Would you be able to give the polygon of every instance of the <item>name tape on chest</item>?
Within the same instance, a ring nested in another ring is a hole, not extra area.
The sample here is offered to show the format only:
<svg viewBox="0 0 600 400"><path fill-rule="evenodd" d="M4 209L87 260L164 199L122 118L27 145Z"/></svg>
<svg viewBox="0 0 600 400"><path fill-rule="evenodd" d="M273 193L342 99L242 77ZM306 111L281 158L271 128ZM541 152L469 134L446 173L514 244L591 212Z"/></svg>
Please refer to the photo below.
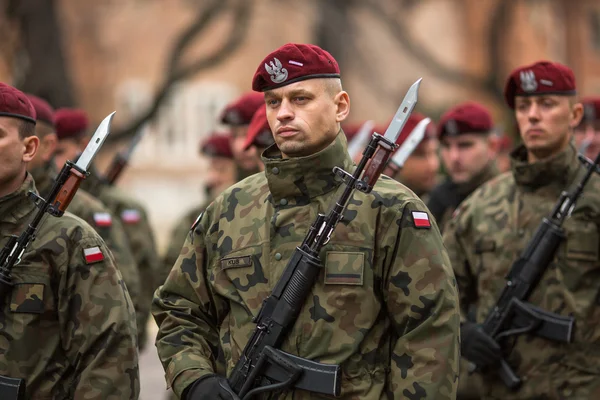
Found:
<svg viewBox="0 0 600 400"><path fill-rule="evenodd" d="M431 227L430 218L429 220L429 215L425 212L412 211L412 215L414 222L414 226L417 228L422 228L427 229Z"/></svg>
<svg viewBox="0 0 600 400"><path fill-rule="evenodd" d="M110 227L112 224L112 218L110 214L108 213L94 213L93 218L96 226L99 227Z"/></svg>
<svg viewBox="0 0 600 400"><path fill-rule="evenodd" d="M104 255L98 246L97 246L89 248L83 249L84 257L87 264L90 264L102 261L104 260Z"/></svg>
<svg viewBox="0 0 600 400"><path fill-rule="evenodd" d="M135 209L126 209L121 212L121 218L124 223L129 224L134 224L138 223L141 219L141 215L139 211Z"/></svg>

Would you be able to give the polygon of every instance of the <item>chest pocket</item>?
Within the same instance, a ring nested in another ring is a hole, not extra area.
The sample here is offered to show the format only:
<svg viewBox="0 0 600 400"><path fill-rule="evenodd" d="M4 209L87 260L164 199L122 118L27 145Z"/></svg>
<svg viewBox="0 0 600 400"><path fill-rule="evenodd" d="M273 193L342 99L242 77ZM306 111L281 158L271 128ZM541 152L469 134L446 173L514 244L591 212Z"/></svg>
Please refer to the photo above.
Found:
<svg viewBox="0 0 600 400"><path fill-rule="evenodd" d="M364 282L364 274L365 256L363 252L327 251L325 259L325 266L324 285L347 285L362 286Z"/></svg>
<svg viewBox="0 0 600 400"><path fill-rule="evenodd" d="M9 312L17 314L43 314L47 312L53 312L55 308L51 286L50 278L46 269L42 267L34 267L23 265L18 265L12 270L13 282L13 286L10 295Z"/></svg>

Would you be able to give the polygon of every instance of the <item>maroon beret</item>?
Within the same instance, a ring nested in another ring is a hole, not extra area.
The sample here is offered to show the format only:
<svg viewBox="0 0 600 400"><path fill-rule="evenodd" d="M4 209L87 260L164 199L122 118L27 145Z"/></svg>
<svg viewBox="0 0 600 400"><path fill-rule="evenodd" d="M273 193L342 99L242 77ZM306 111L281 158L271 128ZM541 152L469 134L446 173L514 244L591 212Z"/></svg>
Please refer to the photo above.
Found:
<svg viewBox="0 0 600 400"><path fill-rule="evenodd" d="M580 124L587 123L596 121L600 121L600 97L587 97L580 100L584 108L584 114Z"/></svg>
<svg viewBox="0 0 600 400"><path fill-rule="evenodd" d="M245 142L243 148L247 150L250 146L255 145L258 147L265 148L273 144L274 140L266 115L266 106L264 105L255 112L249 125Z"/></svg>
<svg viewBox="0 0 600 400"><path fill-rule="evenodd" d="M85 134L89 124L87 114L81 109L62 108L55 111L54 122L57 136L59 140L73 138L77 138Z"/></svg>
<svg viewBox="0 0 600 400"><path fill-rule="evenodd" d="M29 121L35 124L37 118L35 109L25 94L16 88L0 82L0 116L5 116L17 118Z"/></svg>
<svg viewBox="0 0 600 400"><path fill-rule="evenodd" d="M256 111L260 106L265 104L264 97L261 93L249 92L244 94L231 103L226 106L221 116L221 122L225 124L237 126L240 125L248 125Z"/></svg>
<svg viewBox="0 0 600 400"><path fill-rule="evenodd" d="M362 121L364 122L356 123L351 123L343 124L342 127L344 133L345 133L348 143L350 143L359 132L366 122L367 121Z"/></svg>
<svg viewBox="0 0 600 400"><path fill-rule="evenodd" d="M315 78L340 78L340 70L337 62L331 54L317 46L310 44L298 44L288 43L268 55L260 64L255 73L252 83L252 90L262 92L280 87L303 80Z"/></svg>
<svg viewBox="0 0 600 400"><path fill-rule="evenodd" d="M207 156L212 157L221 157L226 158L233 159L233 153L231 147L231 138L228 133L220 132L213 132L210 136L201 143L200 149L200 153Z"/></svg>
<svg viewBox="0 0 600 400"><path fill-rule="evenodd" d="M517 68L510 75L505 86L504 94L505 100L510 108L514 108L514 96L524 96L549 94L560 95L572 95L576 94L576 85L574 73L569 67L559 63L547 61L540 61L533 64Z"/></svg>
<svg viewBox="0 0 600 400"><path fill-rule="evenodd" d="M29 94L25 94L32 104L36 112L37 118L36 116L37 121L44 122L54 127L54 110L52 106L45 100L37 96L27 93Z"/></svg>
<svg viewBox="0 0 600 400"><path fill-rule="evenodd" d="M401 133L396 141L396 145L401 145L407 138L412 132L419 123L427 117L422 114L418 112L412 112L407 121L401 132ZM429 123L425 131L425 134L422 141L430 139L435 137L435 129L433 123ZM376 128L375 131L378 133L383 134L385 130L382 132Z"/></svg>
<svg viewBox="0 0 600 400"><path fill-rule="evenodd" d="M467 133L487 133L491 131L493 127L492 117L487 108L480 104L473 102L466 102L452 108L443 114L438 124L438 134L441 139L444 135L454 136Z"/></svg>

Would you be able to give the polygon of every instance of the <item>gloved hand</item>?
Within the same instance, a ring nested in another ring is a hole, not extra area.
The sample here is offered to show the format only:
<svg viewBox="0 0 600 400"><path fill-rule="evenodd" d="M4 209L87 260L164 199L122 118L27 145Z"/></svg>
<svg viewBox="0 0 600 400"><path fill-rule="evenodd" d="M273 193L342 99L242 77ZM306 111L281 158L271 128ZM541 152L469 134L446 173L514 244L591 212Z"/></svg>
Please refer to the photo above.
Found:
<svg viewBox="0 0 600 400"><path fill-rule="evenodd" d="M233 391L229 385L227 379L214 373L213 375L207 375L197 380L186 389L183 398L186 400L212 400L216 399L229 400L241 400Z"/></svg>
<svg viewBox="0 0 600 400"><path fill-rule="evenodd" d="M472 362L481 368L487 367L499 363L502 357L502 350L496 341L486 333L483 330L480 325L472 322L466 322L461 325L461 352L463 357Z"/></svg>

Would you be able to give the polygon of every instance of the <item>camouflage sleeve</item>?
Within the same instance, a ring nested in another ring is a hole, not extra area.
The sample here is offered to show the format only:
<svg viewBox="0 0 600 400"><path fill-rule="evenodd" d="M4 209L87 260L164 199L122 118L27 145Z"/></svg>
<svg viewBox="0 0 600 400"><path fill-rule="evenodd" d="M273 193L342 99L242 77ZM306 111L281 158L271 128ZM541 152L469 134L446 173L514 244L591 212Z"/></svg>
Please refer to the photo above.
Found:
<svg viewBox="0 0 600 400"><path fill-rule="evenodd" d="M159 328L156 340L156 345L160 359L166 372L167 386L172 388L179 398L187 386L202 376L215 371L216 354L219 343L218 330L219 322L227 311L227 304L213 293L207 281L205 259L205 245L203 233L195 232L188 236L177 260L165 282L155 293L152 309L153 315Z"/></svg>
<svg viewBox="0 0 600 400"><path fill-rule="evenodd" d="M133 305L123 283L121 275L114 264L105 243L97 236L85 236L74 244L74 249L70 256L68 268L61 278L58 303L58 315L61 327L62 346L72 367L76 369L74 387L75 399L137 399L139 395L139 377L136 329Z"/></svg>
<svg viewBox="0 0 600 400"><path fill-rule="evenodd" d="M456 277L460 299L460 303L463 317L467 316L469 305L477 302L476 287L476 280L471 271L471 267L467 258L468 251L464 241L464 236L467 231L469 217L468 214L468 200L460 205L455 212L453 218L447 223L443 237L443 241Z"/></svg>
<svg viewBox="0 0 600 400"><path fill-rule="evenodd" d="M384 279L384 294L389 314L398 337L393 348L389 378L391 398L455 399L458 381L459 343L459 327L460 323L456 283L438 228L423 203L417 200L406 205L401 213L399 212L383 238L382 254L386 275Z"/></svg>
<svg viewBox="0 0 600 400"><path fill-rule="evenodd" d="M171 234L169 244L163 260L163 269L158 276L157 283L157 287L161 285L165 282L166 278L180 255L183 244L190 233L190 224L186 221L179 221L176 225Z"/></svg>

